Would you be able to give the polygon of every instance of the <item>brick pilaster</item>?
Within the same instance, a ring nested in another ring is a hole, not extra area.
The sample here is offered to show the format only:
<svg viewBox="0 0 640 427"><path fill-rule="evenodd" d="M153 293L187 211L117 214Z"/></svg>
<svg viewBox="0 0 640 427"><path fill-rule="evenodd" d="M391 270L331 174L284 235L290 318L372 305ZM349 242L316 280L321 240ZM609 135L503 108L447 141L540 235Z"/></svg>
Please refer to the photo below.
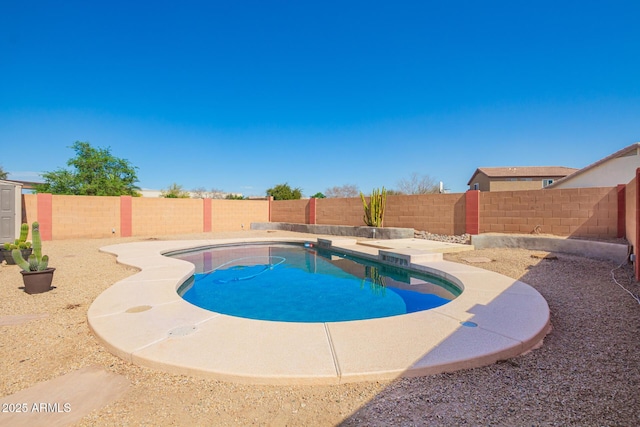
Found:
<svg viewBox="0 0 640 427"><path fill-rule="evenodd" d="M52 240L53 233L52 226L52 194L46 193L37 193L37 222L38 220L41 239L44 241Z"/></svg>
<svg viewBox="0 0 640 427"><path fill-rule="evenodd" d="M465 193L465 229L466 233L473 235L479 234L480 215L479 210L479 204L480 190L470 190Z"/></svg>
<svg viewBox="0 0 640 427"><path fill-rule="evenodd" d="M132 232L132 196L122 195L124 196L120 196L120 237L131 237L133 233Z"/></svg>

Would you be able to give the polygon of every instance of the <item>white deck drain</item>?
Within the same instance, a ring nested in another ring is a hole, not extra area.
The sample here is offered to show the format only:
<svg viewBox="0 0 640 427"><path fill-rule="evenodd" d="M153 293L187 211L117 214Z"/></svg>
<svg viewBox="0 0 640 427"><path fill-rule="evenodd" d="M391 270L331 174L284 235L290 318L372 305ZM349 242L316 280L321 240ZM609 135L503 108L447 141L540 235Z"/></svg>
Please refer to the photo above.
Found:
<svg viewBox="0 0 640 427"><path fill-rule="evenodd" d="M169 331L168 336L172 336L177 337L186 336L196 331L197 327L195 326L181 326Z"/></svg>

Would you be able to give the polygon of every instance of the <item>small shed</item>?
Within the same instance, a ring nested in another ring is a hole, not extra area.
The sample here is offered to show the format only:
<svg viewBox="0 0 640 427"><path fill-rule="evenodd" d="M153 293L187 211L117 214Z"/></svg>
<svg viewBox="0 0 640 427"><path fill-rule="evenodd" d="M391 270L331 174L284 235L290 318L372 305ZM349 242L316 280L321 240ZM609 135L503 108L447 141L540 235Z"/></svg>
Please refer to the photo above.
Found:
<svg viewBox="0 0 640 427"><path fill-rule="evenodd" d="M0 243L7 242L11 242L19 236L22 219L22 205L21 201L22 189L22 184L17 182L0 180Z"/></svg>

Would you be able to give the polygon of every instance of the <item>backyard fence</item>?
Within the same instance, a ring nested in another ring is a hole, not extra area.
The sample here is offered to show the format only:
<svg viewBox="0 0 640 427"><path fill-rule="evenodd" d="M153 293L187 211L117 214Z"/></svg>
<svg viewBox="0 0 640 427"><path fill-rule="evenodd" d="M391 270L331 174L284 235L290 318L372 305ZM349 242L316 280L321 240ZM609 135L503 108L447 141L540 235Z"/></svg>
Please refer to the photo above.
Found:
<svg viewBox="0 0 640 427"><path fill-rule="evenodd" d="M542 233L563 236L599 238L625 237L624 209L619 209L624 203L626 193L624 185L619 187L489 192L472 190L465 193L388 196L383 226L411 228L437 234L477 234L493 232L506 233ZM360 198L272 201L271 222L363 226L363 206Z"/></svg>
<svg viewBox="0 0 640 427"><path fill-rule="evenodd" d="M178 234L208 232L231 231L249 229L251 222L269 222L269 200L178 199L164 198L148 198L125 196L114 197L104 196L71 196L44 194L23 194L23 222L39 221L42 238L46 240L78 238L95 238L111 236L127 237L134 236L149 236L161 234Z"/></svg>
<svg viewBox="0 0 640 427"><path fill-rule="evenodd" d="M23 222L39 221L44 240L91 237L104 237L114 235L123 237L239 230L249 229L252 222L278 222L305 224L363 226L363 206L360 198L339 198L277 201L269 200L253 200L186 199L55 195L42 194L23 194ZM629 183L618 187L484 192L472 190L465 193L388 196L384 223L386 227L410 228L437 234L459 235L464 233L479 234L492 232L507 233L536 233L589 238L613 238L626 236L626 228L635 228L635 204L626 203L626 199L636 199L636 179Z"/></svg>
<svg viewBox="0 0 640 427"><path fill-rule="evenodd" d="M384 223L385 227L411 228L436 234L529 233L581 238L605 239L626 237L637 256L636 243L640 241L640 204L639 167L633 180L615 187L482 192L474 190L453 194L403 195L388 196ZM144 236L249 230L251 223L264 222L329 225L363 226L363 206L360 198L340 198L275 201L271 198L264 200L185 199L51 195L51 194L22 194L22 222L39 221L42 238L46 240L57 239ZM640 278L640 263L636 263L636 276Z"/></svg>

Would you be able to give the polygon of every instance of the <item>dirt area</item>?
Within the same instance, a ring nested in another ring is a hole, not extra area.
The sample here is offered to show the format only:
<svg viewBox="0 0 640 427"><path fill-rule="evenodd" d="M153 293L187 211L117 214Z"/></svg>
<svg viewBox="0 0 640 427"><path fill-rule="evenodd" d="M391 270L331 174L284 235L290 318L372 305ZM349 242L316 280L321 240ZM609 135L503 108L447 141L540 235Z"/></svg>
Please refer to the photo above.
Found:
<svg viewBox="0 0 640 427"><path fill-rule="evenodd" d="M252 425L295 426L484 425L507 426L523 425L542 426L640 425L640 304L613 281L612 271L617 267L613 263L560 254L555 259L533 258L530 250L490 249L444 255L447 260L463 263L462 258L483 257L492 260L475 266L498 272L532 285L546 298L551 309L553 329L541 347L527 354L486 367L426 377L330 386L251 386L170 374L130 364L108 352L94 337L87 326L86 313L91 302L113 283L134 273L133 269L117 264L113 256L99 252L97 248L110 244L144 239L114 239L105 239L44 242L44 252L51 256L50 264L55 267L54 290L41 295L27 295L20 288L23 282L16 266L0 266L0 288L3 294L0 316L21 315L39 315L22 324L1 326L0 357L0 395L6 396L42 382L84 367L97 365L108 371L125 376L131 383L128 391L118 400L84 417L79 426L153 426L241 426ZM300 235L293 232L254 232L155 237L173 239L276 235ZM625 266L613 272L617 280L637 295L640 287L630 277L630 269Z"/></svg>

